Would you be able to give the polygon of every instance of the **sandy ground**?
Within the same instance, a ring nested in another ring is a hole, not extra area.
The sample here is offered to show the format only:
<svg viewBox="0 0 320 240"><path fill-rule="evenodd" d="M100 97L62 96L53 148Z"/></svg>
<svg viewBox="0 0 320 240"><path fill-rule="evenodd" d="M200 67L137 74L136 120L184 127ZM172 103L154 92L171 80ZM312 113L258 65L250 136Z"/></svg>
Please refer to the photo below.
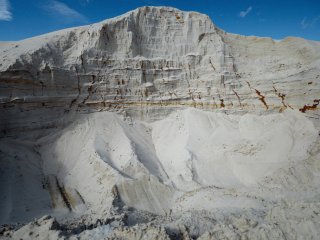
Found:
<svg viewBox="0 0 320 240"><path fill-rule="evenodd" d="M36 232L39 239L73 236L98 239L115 234L122 234L128 238L137 235L136 231L144 231L171 237L184 231L189 236L203 237L216 236L213 229L218 228L226 235L227 228L234 236L243 235L239 228L234 225L242 221L246 230L244 236L260 236L264 232L280 238L306 236L313 237L318 234L319 212L318 197L320 193L317 183L319 179L319 136L314 124L298 111L289 110L282 113L263 115L245 114L239 115L205 111L194 109L187 109L173 113L164 119L150 123L136 121L114 113L106 112L79 115L75 121L61 130L39 139L34 143L12 139L2 139L0 144L2 157L1 168L2 203L1 223L14 223L30 221L34 217L49 214L55 217L58 222L50 217L32 222L14 233L12 229L18 229L20 225L12 225L2 228L2 234L17 238L29 236L31 240ZM148 224L143 228L132 226Z"/></svg>
<svg viewBox="0 0 320 240"><path fill-rule="evenodd" d="M317 239L320 234L320 142L319 137L320 43L291 37L278 41L268 38L248 37L227 33L216 26L208 16L194 12L185 12L169 7L142 7L118 17L87 26L67 29L16 42L0 42L0 225L0 238L9 239L204 239Z"/></svg>

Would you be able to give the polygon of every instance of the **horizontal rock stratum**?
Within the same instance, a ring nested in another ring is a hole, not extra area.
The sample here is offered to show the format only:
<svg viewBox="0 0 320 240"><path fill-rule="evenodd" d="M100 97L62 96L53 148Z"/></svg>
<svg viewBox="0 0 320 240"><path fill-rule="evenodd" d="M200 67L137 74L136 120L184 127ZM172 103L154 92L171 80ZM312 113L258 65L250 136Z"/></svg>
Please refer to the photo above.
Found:
<svg viewBox="0 0 320 240"><path fill-rule="evenodd" d="M226 33L215 26L208 16L194 12L183 12L177 9L165 7L143 7L115 18L91 25L63 30L16 42L0 42L0 91L1 111L5 112L0 124L1 131L19 127L25 122L25 127L34 128L55 126L57 121L65 111L76 110L80 111L87 108L110 109L116 108L129 109L137 108L145 111L156 108L162 109L183 106L192 106L211 109L219 108L254 111L258 109L282 111L287 108L299 109L304 112L317 109L320 93L320 43L297 38L287 38L278 42L269 38L248 37ZM26 121L24 113L17 112L16 105L22 111L43 110L43 114L41 124L33 119ZM48 119L48 110L57 112Z"/></svg>
<svg viewBox="0 0 320 240"><path fill-rule="evenodd" d="M291 37L281 40L235 35L219 29L208 16L195 12L185 12L169 7L143 7L115 18L91 25L63 30L15 42L0 42L0 224L9 224L0 227L0 238L31 239L168 239L309 239L319 237L320 221L319 189L320 175L319 105L320 99L320 42Z"/></svg>

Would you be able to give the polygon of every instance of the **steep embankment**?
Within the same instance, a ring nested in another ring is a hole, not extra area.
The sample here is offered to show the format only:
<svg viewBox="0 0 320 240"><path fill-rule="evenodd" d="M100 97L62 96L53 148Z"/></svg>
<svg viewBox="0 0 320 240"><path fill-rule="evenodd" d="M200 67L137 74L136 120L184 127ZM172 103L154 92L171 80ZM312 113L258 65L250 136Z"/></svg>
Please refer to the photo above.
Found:
<svg viewBox="0 0 320 240"><path fill-rule="evenodd" d="M186 12L166 7L143 7L109 20L87 26L63 30L16 42L0 42L0 185L2 189L0 223L24 221L49 213L57 217L60 223L46 216L14 233L0 228L0 234L13 234L13 238L50 238L65 237L100 238L105 237L138 239L145 234L150 237L177 238L184 236L210 238L276 238L291 239L317 236L319 229L319 149L320 43L291 37L277 42L268 38L247 37L226 33L215 26L208 16L193 12ZM197 110L187 107L202 108Z"/></svg>
<svg viewBox="0 0 320 240"><path fill-rule="evenodd" d="M268 38L244 37L223 32L214 25L208 16L193 12L183 12L173 8L159 7L144 7L115 18L87 26L63 30L17 42L0 44L0 90L2 119L0 123L2 134L7 134L18 131L53 128L60 124L59 119L70 111L81 111L96 109L121 109L135 115L137 110L147 114L155 109L170 109L184 105L212 109L222 108L236 110L243 109L251 111L270 110L282 111L287 108L301 109L305 113L318 108L320 91L319 82L319 43L296 38L288 38L281 41L274 41Z"/></svg>
<svg viewBox="0 0 320 240"><path fill-rule="evenodd" d="M45 140L40 149L41 156L44 161L44 173L48 176L54 175L63 185L65 189L69 189L81 197L82 201L98 212L105 208L108 210L112 204L115 189L126 205L160 214L166 212L175 207L173 203L173 192L190 192L204 188L213 187L220 189L243 189L255 187L268 176L281 169L305 160L309 158L309 152L317 138L317 132L311 122L306 120L302 115L293 111L265 116L246 115L240 116L232 116L189 109L171 115L165 119L154 123L148 127L141 123L130 125L112 113L96 113L86 116L80 121L63 130L60 136L49 141Z"/></svg>
<svg viewBox="0 0 320 240"><path fill-rule="evenodd" d="M76 121L64 129L40 139L36 144L20 147L17 141L14 145L6 143L7 138L0 143L2 156L8 156L7 152L14 152L16 159L23 159L26 166L23 170L8 168L8 163L1 164L1 169L6 169L2 182L5 189L1 203L4 209L11 209L10 213L3 215L2 222L26 220L46 212L58 216L61 222L67 215L80 216L84 215L87 222L99 220L122 213L128 214L130 219L122 218L122 224L129 225L143 222L154 221L157 226L164 226L173 231L181 231L181 225L191 228L188 234L199 236L207 231L211 231L213 226L227 230L222 226L218 227L215 221L222 223L226 221L239 227L237 213L254 222L253 226L248 222L242 226L254 236L260 236L264 231L270 234L309 234L315 236L319 224L317 197L320 193L318 186L319 176L319 137L313 124L298 111L287 110L283 113L261 116L250 114L240 115L206 112L194 108L172 113L169 117L153 123L133 122L114 113L104 112L79 115ZM110 234L129 234L109 223L116 220L106 220L106 231L98 228L89 233L83 232L86 226L72 233L80 233L85 239L88 233L106 236ZM42 159L42 167L35 171L33 165L31 171L25 171L30 165L31 155L35 150L40 154L36 156ZM10 181L8 174L18 175L21 171L23 183ZM17 235L41 230L31 224ZM51 227L53 236L58 231L66 231L65 227L56 224ZM306 217L310 221L296 231L294 222L302 222ZM15 188L16 184L26 189L15 191L6 191ZM40 182L49 193L39 192ZM193 214L198 223L189 220L189 214ZM34 206L35 200L46 207ZM233 234L241 234L237 231L232 230ZM19 200L19 208L14 204ZM47 208L50 203L53 210ZM313 231L307 233L307 228ZM41 180L38 176L43 173Z"/></svg>

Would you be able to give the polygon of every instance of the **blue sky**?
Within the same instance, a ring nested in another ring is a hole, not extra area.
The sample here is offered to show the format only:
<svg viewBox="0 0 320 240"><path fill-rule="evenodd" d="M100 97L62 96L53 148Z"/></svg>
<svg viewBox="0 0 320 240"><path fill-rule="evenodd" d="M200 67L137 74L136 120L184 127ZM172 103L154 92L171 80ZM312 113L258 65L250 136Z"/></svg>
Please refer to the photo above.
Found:
<svg viewBox="0 0 320 240"><path fill-rule="evenodd" d="M290 36L296 36L320 41L320 0L207 0L0 0L0 41L14 40L18 40L69 27L78 26L98 22L102 20L116 16L141 6L149 5L158 6L162 5L167 6L172 6L182 10L197 11L209 15L215 24L219 27L229 32L245 35L268 36L276 39L280 39Z"/></svg>

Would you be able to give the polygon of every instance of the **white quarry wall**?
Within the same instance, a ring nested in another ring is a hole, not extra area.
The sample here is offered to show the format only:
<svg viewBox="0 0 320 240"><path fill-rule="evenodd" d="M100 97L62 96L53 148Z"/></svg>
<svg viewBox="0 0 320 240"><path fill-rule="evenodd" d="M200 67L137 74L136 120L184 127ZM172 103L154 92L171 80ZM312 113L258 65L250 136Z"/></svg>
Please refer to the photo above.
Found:
<svg viewBox="0 0 320 240"><path fill-rule="evenodd" d="M186 105L211 109L221 108L240 110L272 110L281 111L287 108L310 110L316 109L320 93L319 87L320 75L320 43L297 38L288 38L281 41L274 41L269 38L247 37L226 33L216 27L208 16L193 12L183 12L174 8L158 7L144 7L115 18L87 26L68 29L16 42L7 42L0 45L1 62L0 67L0 97L5 115L0 124L2 130L17 129L22 123L19 119L25 119L25 110L32 111L40 108L44 113L48 107L55 111L54 116L61 117L65 111L99 108L107 109L120 108L130 111L133 106L139 106L140 111L150 110L154 107L165 107ZM39 125L46 126L59 124L53 116L53 124L44 119ZM30 120L26 126L33 129L40 128ZM14 115L17 123L11 121Z"/></svg>

